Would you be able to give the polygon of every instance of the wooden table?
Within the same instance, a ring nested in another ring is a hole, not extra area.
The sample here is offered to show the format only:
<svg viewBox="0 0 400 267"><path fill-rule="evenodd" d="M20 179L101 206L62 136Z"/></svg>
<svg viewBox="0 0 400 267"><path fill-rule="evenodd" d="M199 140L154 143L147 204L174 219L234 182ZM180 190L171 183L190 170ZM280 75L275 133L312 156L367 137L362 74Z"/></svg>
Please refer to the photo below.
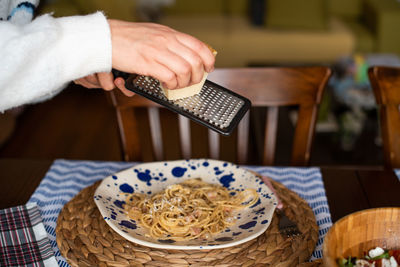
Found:
<svg viewBox="0 0 400 267"><path fill-rule="evenodd" d="M322 174L333 222L350 213L360 210L378 207L400 207L400 183L393 171L374 168L355 168L321 167ZM48 160L13 159L0 159L0 186L2 193L0 196L0 209L18 205L25 204L38 186L40 182L51 165L52 161Z"/></svg>

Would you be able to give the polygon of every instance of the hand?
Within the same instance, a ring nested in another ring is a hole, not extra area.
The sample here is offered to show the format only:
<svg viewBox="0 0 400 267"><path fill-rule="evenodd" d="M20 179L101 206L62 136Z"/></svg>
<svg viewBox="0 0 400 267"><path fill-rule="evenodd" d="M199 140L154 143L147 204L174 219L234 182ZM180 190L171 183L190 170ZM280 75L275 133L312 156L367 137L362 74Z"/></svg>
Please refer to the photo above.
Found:
<svg viewBox="0 0 400 267"><path fill-rule="evenodd" d="M174 30L168 27L162 25L150 23L134 23L115 20L108 20L111 32L112 48L112 67L121 71L143 75L151 76L162 82L164 87L171 89L180 88L199 83L203 77L204 71L211 72L214 67L215 58L209 49L206 44L189 35Z"/></svg>
<svg viewBox="0 0 400 267"><path fill-rule="evenodd" d="M116 78L115 81L112 73L94 73L96 74L89 75L87 76L74 81L74 83L81 85L87 88L101 88L107 91L113 90L116 87L120 89L125 95L130 97L136 94L130 91L125 88L125 83L124 79L120 78Z"/></svg>

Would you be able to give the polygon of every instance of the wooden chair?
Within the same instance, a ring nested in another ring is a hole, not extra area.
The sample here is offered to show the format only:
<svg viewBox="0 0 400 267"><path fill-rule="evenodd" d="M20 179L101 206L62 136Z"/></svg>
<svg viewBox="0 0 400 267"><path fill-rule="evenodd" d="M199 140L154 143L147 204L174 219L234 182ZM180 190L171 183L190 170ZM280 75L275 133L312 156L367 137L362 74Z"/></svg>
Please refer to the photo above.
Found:
<svg viewBox="0 0 400 267"><path fill-rule="evenodd" d="M209 158L220 159L222 153L236 155L234 162L244 165L247 161L249 132L249 114L247 113L238 126L237 132L227 139L237 138L236 147L230 145L223 148L226 137L221 137L216 133L173 113L142 97L136 96L131 98L125 97L118 90L114 90L111 94L112 103L116 109L124 152L124 160L129 161L140 161L163 160L204 157ZM209 75L208 79L234 91L250 99L253 107L267 107L266 122L264 127L263 165L274 165L278 119L278 106L299 105L297 124L295 131L290 164L294 166L303 166L309 163L311 148L319 105L321 101L324 89L331 74L331 69L324 67L297 67L285 68L251 68L217 69ZM151 142L141 140L142 138L150 136ZM195 150L202 150L206 152L196 154ZM170 152L180 146L178 152ZM179 121L174 125L172 120ZM170 137L163 137L166 133ZM139 130L145 130L141 134ZM162 114L165 118L160 118ZM142 118L147 116L147 120Z"/></svg>
<svg viewBox="0 0 400 267"><path fill-rule="evenodd" d="M400 68L390 67L377 66L369 68L368 73L371 84L375 95L376 101L379 107L381 129L381 133L383 141L384 159L385 168L400 168L400 113L399 109L400 103Z"/></svg>

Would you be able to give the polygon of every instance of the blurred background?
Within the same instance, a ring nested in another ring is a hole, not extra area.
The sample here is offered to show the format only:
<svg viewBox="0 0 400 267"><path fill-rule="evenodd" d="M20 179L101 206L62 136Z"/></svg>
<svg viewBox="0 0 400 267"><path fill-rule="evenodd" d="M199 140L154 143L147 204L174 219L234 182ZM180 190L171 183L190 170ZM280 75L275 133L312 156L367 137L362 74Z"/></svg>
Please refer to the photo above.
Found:
<svg viewBox="0 0 400 267"><path fill-rule="evenodd" d="M56 17L91 13L100 9L110 18L136 21L160 23L192 35L214 47L218 52L216 68L237 67L299 66L323 65L332 67L334 72L324 96L319 115L311 158L311 165L365 165L382 166L383 160L378 115L374 97L366 75L368 67L374 65L400 66L400 35L398 29L400 22L400 0L202 0L49 0L40 2L39 14L52 12ZM12 110L0 115L0 157L89 159L94 160L123 160L115 112L103 90L87 90L71 83L67 89L49 101ZM296 107L290 107L280 110L277 150L277 165L288 164L296 116ZM265 119L263 109L252 109L251 116L250 150L253 164L260 164L261 155L257 148L263 138L259 127ZM222 159L233 161L229 152Z"/></svg>

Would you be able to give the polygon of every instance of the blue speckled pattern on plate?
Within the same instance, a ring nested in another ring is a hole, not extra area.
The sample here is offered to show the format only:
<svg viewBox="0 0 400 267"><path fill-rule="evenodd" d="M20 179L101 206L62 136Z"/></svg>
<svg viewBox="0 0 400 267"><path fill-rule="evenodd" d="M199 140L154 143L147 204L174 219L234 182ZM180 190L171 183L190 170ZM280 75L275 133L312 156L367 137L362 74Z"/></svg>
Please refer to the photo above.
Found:
<svg viewBox="0 0 400 267"><path fill-rule="evenodd" d="M198 160L187 160L147 163L141 164L110 176L104 179L95 192L94 200L106 222L118 233L129 240L142 245L156 248L177 249L213 249L234 246L255 238L261 234L268 228L276 206L276 198L267 186L256 176L245 169L231 163L213 160L196 159ZM237 215L238 219L233 226L207 240L196 239L187 241L159 240L146 236L148 230L142 227L135 221L127 217L122 208L127 193L137 192L151 195L164 189L169 185L179 183L187 179L199 177L206 182L221 185L231 190L243 190L249 188L257 189L260 199L256 204L249 208L239 211Z"/></svg>

